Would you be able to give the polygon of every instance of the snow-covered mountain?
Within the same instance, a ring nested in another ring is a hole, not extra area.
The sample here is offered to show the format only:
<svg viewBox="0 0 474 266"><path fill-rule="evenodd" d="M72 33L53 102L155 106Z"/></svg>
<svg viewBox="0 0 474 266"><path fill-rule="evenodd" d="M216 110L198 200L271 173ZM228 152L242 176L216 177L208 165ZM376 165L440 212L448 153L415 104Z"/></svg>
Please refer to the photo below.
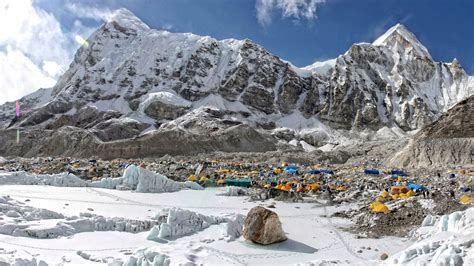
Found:
<svg viewBox="0 0 474 266"><path fill-rule="evenodd" d="M14 119L14 109L9 102L0 107L0 128L6 129L21 128L39 130L55 130L69 126L86 129L102 142L131 138L168 130L180 131L184 134L204 135L236 127L251 128L277 139L288 141L297 138L316 147L335 140L340 141L351 132L375 131L391 128L398 132L419 129L435 120L445 111L474 92L474 78L467 75L456 59L451 63L434 62L427 50L403 25L396 25L371 44L367 43L354 44L346 53L335 59L317 63L304 68L298 68L274 55L250 40L218 40L189 33L174 33L151 29L126 9L119 9L112 18L89 37L87 45L80 48L69 68L52 89L44 89L21 99L24 113L19 120Z"/></svg>

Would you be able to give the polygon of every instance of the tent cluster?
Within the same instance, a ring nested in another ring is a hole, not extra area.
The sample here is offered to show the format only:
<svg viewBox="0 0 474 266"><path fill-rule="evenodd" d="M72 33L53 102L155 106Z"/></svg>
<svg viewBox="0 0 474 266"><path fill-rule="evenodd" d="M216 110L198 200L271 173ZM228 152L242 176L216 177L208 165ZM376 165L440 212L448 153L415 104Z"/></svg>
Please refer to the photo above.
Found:
<svg viewBox="0 0 474 266"><path fill-rule="evenodd" d="M369 206L369 208L375 213L381 213L388 214L390 211L388 207L384 203L389 202L387 201L405 200L423 193L427 192L427 188L420 184L410 183L406 182L403 176L398 176L391 187L381 192Z"/></svg>

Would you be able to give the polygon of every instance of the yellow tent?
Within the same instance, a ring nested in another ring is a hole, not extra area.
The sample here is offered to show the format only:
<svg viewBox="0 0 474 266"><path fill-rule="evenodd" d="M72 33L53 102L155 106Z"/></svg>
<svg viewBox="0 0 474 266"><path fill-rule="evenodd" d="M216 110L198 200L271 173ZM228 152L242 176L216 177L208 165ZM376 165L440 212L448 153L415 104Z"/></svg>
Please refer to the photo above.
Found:
<svg viewBox="0 0 474 266"><path fill-rule="evenodd" d="M206 181L210 179L205 176L202 176L200 179L201 182L205 182Z"/></svg>
<svg viewBox="0 0 474 266"><path fill-rule="evenodd" d="M223 174L228 173L231 171L227 169L222 169L222 168L217 171L217 172Z"/></svg>
<svg viewBox="0 0 474 266"><path fill-rule="evenodd" d="M401 193L400 192L399 197L403 199L407 199L411 197L413 196L411 196L407 193Z"/></svg>
<svg viewBox="0 0 474 266"><path fill-rule="evenodd" d="M344 186L339 186L339 188L338 186L336 190L339 191L345 191L346 190Z"/></svg>
<svg viewBox="0 0 474 266"><path fill-rule="evenodd" d="M317 183L313 183L315 184L310 184L306 185L306 190L309 191L317 191L320 187L321 186Z"/></svg>
<svg viewBox="0 0 474 266"><path fill-rule="evenodd" d="M375 201L369 205L369 209L370 209L375 213L381 213L388 214L390 211L386 205L380 202L376 201Z"/></svg>
<svg viewBox="0 0 474 266"><path fill-rule="evenodd" d="M466 196L467 195L463 195L460 199L460 203L464 204L468 204L469 203L474 202L474 198Z"/></svg>
<svg viewBox="0 0 474 266"><path fill-rule="evenodd" d="M383 197L379 196L377 198L376 196L375 202L384 202L385 200Z"/></svg>
<svg viewBox="0 0 474 266"><path fill-rule="evenodd" d="M387 191L383 191L380 195L381 197L385 198L389 196L389 193Z"/></svg>
<svg viewBox="0 0 474 266"><path fill-rule="evenodd" d="M188 177L188 181L193 181L193 182L198 180L198 179L195 175L191 175Z"/></svg>
<svg viewBox="0 0 474 266"><path fill-rule="evenodd" d="M225 180L224 179L220 179L217 181L217 185L225 185Z"/></svg>

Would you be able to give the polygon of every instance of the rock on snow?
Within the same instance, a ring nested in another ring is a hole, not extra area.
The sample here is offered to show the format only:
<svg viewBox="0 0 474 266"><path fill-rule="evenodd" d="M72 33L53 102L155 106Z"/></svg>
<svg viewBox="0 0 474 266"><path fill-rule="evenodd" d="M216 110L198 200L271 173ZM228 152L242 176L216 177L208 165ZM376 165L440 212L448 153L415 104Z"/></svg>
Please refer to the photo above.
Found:
<svg viewBox="0 0 474 266"><path fill-rule="evenodd" d="M250 210L245 221L244 231L243 232L244 238L251 241L255 243L266 245L286 240L287 238L282 228L282 226L277 214L272 211L259 206L257 206Z"/></svg>

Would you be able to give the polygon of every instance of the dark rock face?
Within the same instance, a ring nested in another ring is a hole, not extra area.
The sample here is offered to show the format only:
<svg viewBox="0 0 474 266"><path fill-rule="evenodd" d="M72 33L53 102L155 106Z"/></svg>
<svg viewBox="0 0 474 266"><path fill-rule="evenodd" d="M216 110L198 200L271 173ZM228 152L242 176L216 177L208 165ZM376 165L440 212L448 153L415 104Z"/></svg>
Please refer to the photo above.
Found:
<svg viewBox="0 0 474 266"><path fill-rule="evenodd" d="M147 124L141 123L134 121L129 121L125 123L122 121L112 119L100 123L94 126L93 131L94 135L96 135L100 140L105 141L111 141L132 138L138 135L145 129L150 126Z"/></svg>
<svg viewBox="0 0 474 266"><path fill-rule="evenodd" d="M287 240L287 238L282 228L281 223L276 213L272 211L259 206L251 209L247 215L244 226L244 230L243 234L244 238L258 244L267 245Z"/></svg>
<svg viewBox="0 0 474 266"><path fill-rule="evenodd" d="M270 91L262 87L253 86L248 88L242 96L241 100L243 104L250 106L256 109L265 113L265 114L269 114L274 111L273 104L274 96L273 91Z"/></svg>
<svg viewBox="0 0 474 266"><path fill-rule="evenodd" d="M224 85L219 88L218 93L222 95L226 99L232 101L237 100L238 97L244 90L248 85L250 74L246 64L242 64L242 65L236 68L235 71L232 71L231 76L227 81L225 81Z"/></svg>
<svg viewBox="0 0 474 266"><path fill-rule="evenodd" d="M189 108L190 107L184 107L166 104L159 101L153 101L144 111L148 116L157 120L161 120L165 119L169 120L173 120L185 114Z"/></svg>
<svg viewBox="0 0 474 266"><path fill-rule="evenodd" d="M72 126L86 129L91 128L100 123L107 120L120 117L122 114L118 112L114 111L109 111L107 112L103 111L99 111L95 108L91 107L83 107L74 114L72 115L63 115L46 126L46 129L58 129L64 126Z"/></svg>

